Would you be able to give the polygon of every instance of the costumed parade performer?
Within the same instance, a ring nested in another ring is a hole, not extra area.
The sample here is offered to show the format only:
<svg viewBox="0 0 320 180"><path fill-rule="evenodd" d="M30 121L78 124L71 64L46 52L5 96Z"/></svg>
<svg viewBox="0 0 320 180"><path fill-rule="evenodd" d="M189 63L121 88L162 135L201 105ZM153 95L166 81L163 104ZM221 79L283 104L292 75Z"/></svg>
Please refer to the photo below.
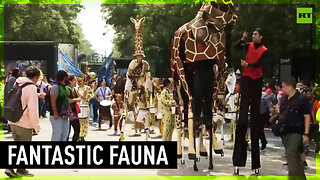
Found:
<svg viewBox="0 0 320 180"><path fill-rule="evenodd" d="M113 112L114 118L114 134L112 134L116 136L119 135L118 132L118 128L121 129L122 127L122 122L121 118L123 118L123 109L124 107L122 99L122 94L116 94L114 95L114 99L115 101L113 103L111 107L114 113Z"/></svg>
<svg viewBox="0 0 320 180"><path fill-rule="evenodd" d="M78 85L77 89L78 91L81 95L80 110L79 118L80 124L80 139L81 141L85 141L85 137L87 136L88 132L89 124L90 110L89 103L90 99L94 97L94 93L90 86L86 85L85 80L84 78L79 77L78 80Z"/></svg>
<svg viewBox="0 0 320 180"><path fill-rule="evenodd" d="M196 163L197 159L195 145L195 132L200 132L201 131L202 124L204 124L207 131L209 131L210 141L210 148L209 169L213 170L212 155L213 138L212 133L212 124L213 112L212 114L214 77L213 66L216 62L218 66L218 71L225 72L226 70L225 64L226 60L225 54L226 38L225 27L228 25L234 25L236 21L237 17L235 13L237 6L232 3L226 4L218 4L212 1L211 4L206 4L202 5L195 18L181 27L175 32L172 44L171 65L171 70L174 81L174 85L176 88L180 81L189 99L188 109L193 111L188 113L188 128L189 140L188 155L189 159L194 160L194 171L198 170ZM189 66L190 70L193 73L184 73L185 66ZM200 146L200 155L205 155L208 153L201 151L206 149ZM177 157L181 157L180 153ZM182 144L178 142L179 146Z"/></svg>
<svg viewBox="0 0 320 180"><path fill-rule="evenodd" d="M263 63L267 57L268 49L264 46L262 42L264 35L262 29L258 28L253 32L252 38L253 42L248 43L244 43L248 35L245 31L241 40L236 44L235 48L239 50L244 50L246 55L244 60L241 60L241 64L243 68L242 76L240 82L240 95L241 95L239 119L236 126L235 143L233 155L233 164L235 168L235 174L239 174L239 167L245 167L246 163L247 155L247 147L248 145L245 138L249 123L250 125L251 149L251 155L252 169L258 174L261 166L260 161L260 157L259 138L261 135L263 124L259 119L261 98L263 81L262 77L263 75ZM249 121L248 115L249 111L249 105L250 107L250 124Z"/></svg>
<svg viewBox="0 0 320 180"><path fill-rule="evenodd" d="M149 119L150 115L149 110L149 98L152 87L151 82L151 78L150 67L147 61L144 60L145 56L143 49L143 44L141 30L142 23L143 23L145 19L144 17L139 19L129 18L134 25L135 29L135 55L136 59L132 60L129 65L127 75L127 79L125 89L125 101L128 114L127 116L128 120L134 121L135 134L132 136L140 136L139 130L145 127L146 135L146 140L149 135ZM135 105L138 98L138 105L139 111L136 119L135 110Z"/></svg>
<svg viewBox="0 0 320 180"><path fill-rule="evenodd" d="M174 117L175 111L173 114L172 109L175 105L175 102L173 98L172 89L172 84L169 79L165 79L163 83L164 88L163 89L160 96L160 110L162 114L163 128L162 140L165 141L170 141L172 140L172 136L175 124L174 125L175 121Z"/></svg>

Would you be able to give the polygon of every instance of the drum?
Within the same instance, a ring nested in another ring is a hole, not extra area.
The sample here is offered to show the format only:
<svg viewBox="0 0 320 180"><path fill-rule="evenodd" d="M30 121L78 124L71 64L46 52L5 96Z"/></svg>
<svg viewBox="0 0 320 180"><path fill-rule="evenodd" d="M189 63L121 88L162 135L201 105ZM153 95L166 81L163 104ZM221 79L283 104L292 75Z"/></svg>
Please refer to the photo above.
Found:
<svg viewBox="0 0 320 180"><path fill-rule="evenodd" d="M87 119L90 115L90 110L88 105L85 105L81 104L80 106L79 104L80 110L81 111L78 115L78 118L81 119Z"/></svg>
<svg viewBox="0 0 320 180"><path fill-rule="evenodd" d="M104 100L100 102L100 105L106 107L111 106L112 105L112 101L108 100Z"/></svg>
<svg viewBox="0 0 320 180"><path fill-rule="evenodd" d="M152 114L156 114L157 112L157 108L154 106L150 106L150 113Z"/></svg>

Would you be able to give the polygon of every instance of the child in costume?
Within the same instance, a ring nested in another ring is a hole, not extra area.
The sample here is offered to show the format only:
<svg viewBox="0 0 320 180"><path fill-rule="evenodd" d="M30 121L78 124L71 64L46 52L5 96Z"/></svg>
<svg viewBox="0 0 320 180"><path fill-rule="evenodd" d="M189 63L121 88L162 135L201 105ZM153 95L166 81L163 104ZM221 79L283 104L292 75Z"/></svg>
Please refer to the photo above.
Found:
<svg viewBox="0 0 320 180"><path fill-rule="evenodd" d="M113 112L114 118L114 134L112 135L118 135L118 126L120 131L122 127L122 125L121 116L123 112L124 105L122 99L122 95L120 94L115 94L114 97L115 100L111 107L114 113Z"/></svg>
<svg viewBox="0 0 320 180"><path fill-rule="evenodd" d="M172 111L173 106L174 108L175 102L173 98L173 94L171 92L172 87L172 83L167 79L165 79L163 83L164 87L164 88L161 93L160 98L160 110L162 114L163 127L162 140L165 141L171 141L175 123L175 121L174 115Z"/></svg>

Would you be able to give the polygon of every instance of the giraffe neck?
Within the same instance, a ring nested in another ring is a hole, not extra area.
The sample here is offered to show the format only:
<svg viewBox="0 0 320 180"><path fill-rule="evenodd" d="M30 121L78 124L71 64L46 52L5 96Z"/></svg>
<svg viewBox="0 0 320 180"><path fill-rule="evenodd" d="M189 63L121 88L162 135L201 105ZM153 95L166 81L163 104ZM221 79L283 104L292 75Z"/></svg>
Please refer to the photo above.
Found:
<svg viewBox="0 0 320 180"><path fill-rule="evenodd" d="M136 51L142 51L143 49L143 43L142 36L140 28L139 30L136 30L135 37L135 45Z"/></svg>

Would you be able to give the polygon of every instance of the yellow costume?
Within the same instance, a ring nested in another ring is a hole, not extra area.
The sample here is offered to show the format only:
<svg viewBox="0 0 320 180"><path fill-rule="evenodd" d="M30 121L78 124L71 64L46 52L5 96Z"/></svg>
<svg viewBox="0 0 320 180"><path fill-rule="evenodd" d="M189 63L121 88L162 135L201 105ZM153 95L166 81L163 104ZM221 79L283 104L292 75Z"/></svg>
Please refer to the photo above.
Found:
<svg viewBox="0 0 320 180"><path fill-rule="evenodd" d="M162 114L163 129L162 138L163 141L171 141L175 123L175 119L174 116L171 111L171 107L173 107L175 103L173 96L167 88L164 88L161 93L160 98L160 110Z"/></svg>
<svg viewBox="0 0 320 180"><path fill-rule="evenodd" d="M86 86L82 87L77 87L78 92L82 95L81 102L80 104L87 105L88 105L89 110L89 114L90 114L89 101L93 96L94 93L90 87L91 86ZM89 125L89 117L85 119L79 119L80 125L80 138L83 138L87 136Z"/></svg>

